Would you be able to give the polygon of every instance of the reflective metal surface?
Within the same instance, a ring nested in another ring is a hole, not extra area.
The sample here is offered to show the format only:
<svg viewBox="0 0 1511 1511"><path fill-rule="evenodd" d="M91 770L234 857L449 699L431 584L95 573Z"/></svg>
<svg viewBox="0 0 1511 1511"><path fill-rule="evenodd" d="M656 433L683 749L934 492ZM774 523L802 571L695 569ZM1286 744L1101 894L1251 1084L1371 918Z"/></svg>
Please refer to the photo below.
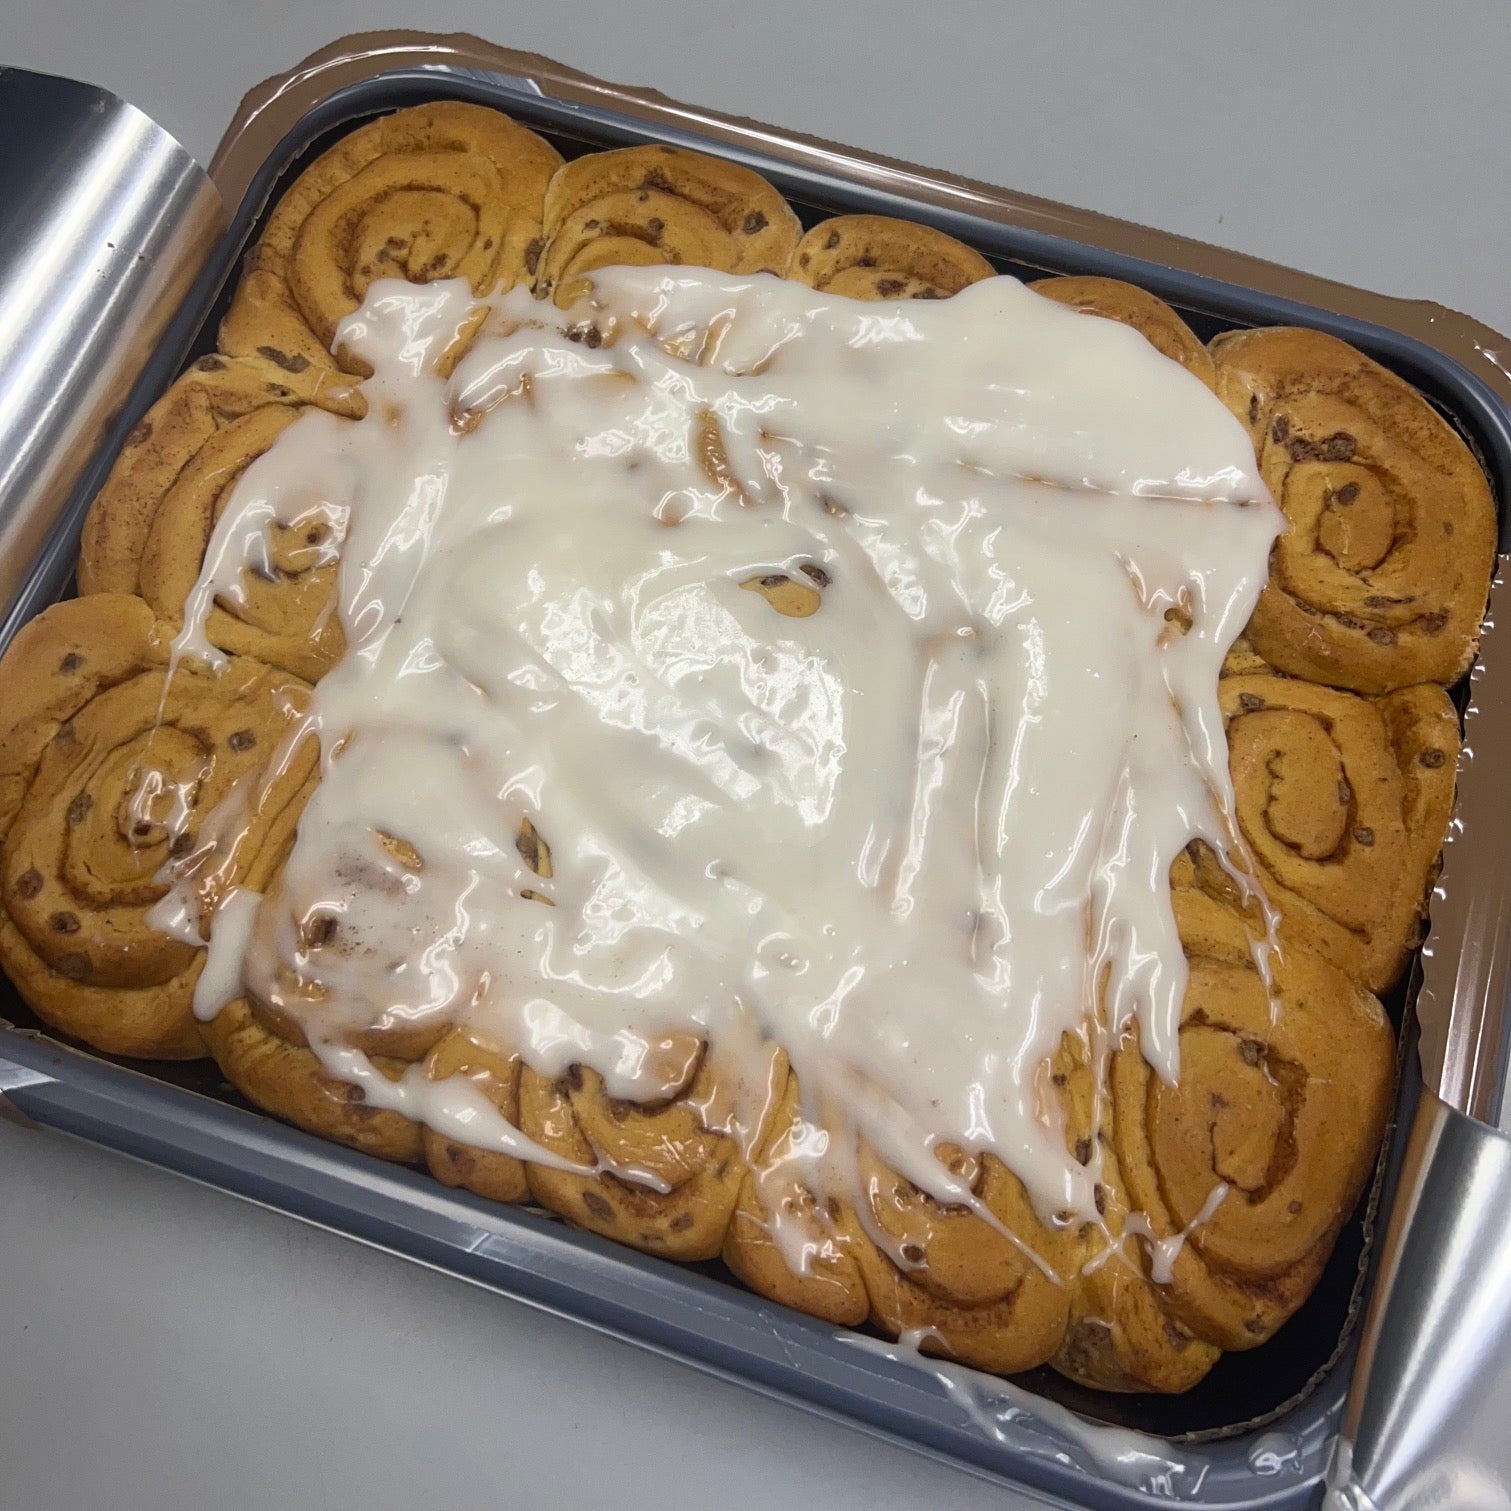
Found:
<svg viewBox="0 0 1511 1511"><path fill-rule="evenodd" d="M1511 1511L1511 1268L1511 1139L1424 1094L1383 1249L1375 1298L1362 1340L1356 1390L1347 1408L1328 1507L1342 1511Z"/></svg>
<svg viewBox="0 0 1511 1511"><path fill-rule="evenodd" d="M35 1123L21 1111L12 1099L11 1093L49 1084L52 1078L41 1070L15 1064L0 1057L0 1117L28 1128L35 1127Z"/></svg>
<svg viewBox="0 0 1511 1511"><path fill-rule="evenodd" d="M139 111L90 85L4 68L0 78L0 329L0 604L14 601L43 542L224 224L223 204L201 168L167 133Z"/></svg>
<svg viewBox="0 0 1511 1511"><path fill-rule="evenodd" d="M1498 1124L1504 1076L1508 982L1511 976L1511 803L1507 801L1504 753L1511 745L1511 701L1502 690L1485 697L1487 670L1511 659L1510 591L1505 580L1511 559L1503 558L1485 619L1479 659L1472 668L1455 813L1431 907L1431 927L1422 951L1417 1009L1424 1080L1449 1106L1483 1122Z"/></svg>
<svg viewBox="0 0 1511 1511"><path fill-rule="evenodd" d="M1477 663L1472 670L1455 814L1434 895L1416 1005L1424 1082L1362 1337L1359 1360L1332 1473L1330 1511L1511 1511L1511 1139L1496 1126L1504 1122L1507 1002L1511 976L1511 802L1507 802L1505 752L1511 739L1511 703L1502 684L1511 638L1511 558L1503 557L1492 592Z"/></svg>

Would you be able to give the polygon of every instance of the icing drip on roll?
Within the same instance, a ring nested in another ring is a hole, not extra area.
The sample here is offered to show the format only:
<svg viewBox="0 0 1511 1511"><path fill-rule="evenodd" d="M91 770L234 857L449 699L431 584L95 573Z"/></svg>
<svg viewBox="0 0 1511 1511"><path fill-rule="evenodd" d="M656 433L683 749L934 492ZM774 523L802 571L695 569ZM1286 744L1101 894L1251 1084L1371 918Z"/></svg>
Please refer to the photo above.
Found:
<svg viewBox="0 0 1511 1511"><path fill-rule="evenodd" d="M688 1043L704 1042L728 1090L722 1128L749 1137L770 1094L773 1045L788 1054L812 1132L788 1147L815 1191L855 1180L857 1140L939 1201L972 1201L933 1148L996 1153L1047 1218L1094 1217L1096 1172L1068 1154L1047 1067L1064 1034L1134 1024L1149 1064L1172 1080L1186 970L1166 882L1171 859L1195 837L1242 870L1216 685L1222 657L1250 615L1279 525L1242 428L1198 381L1118 324L1084 318L999 277L938 302L861 304L760 275L744 279L677 269L612 269L567 312L515 292L487 300L482 330L451 369L480 306L465 284L376 284L336 339L372 367L360 422L308 411L250 466L221 514L176 650L215 661L204 618L262 552L268 523L319 505L338 559L345 656L313 692L323 770L280 878L259 905L238 897L234 927L215 927L197 1009L206 1018L243 990L300 1029L329 1071L390 1094L360 1067L367 1042L428 1043L459 1024L547 1075L588 1066L614 1098L652 1102L686 1083ZM465 1141L448 1085L409 1077L400 1110ZM514 1149L500 1115L473 1106L467 1124L479 1145Z"/></svg>

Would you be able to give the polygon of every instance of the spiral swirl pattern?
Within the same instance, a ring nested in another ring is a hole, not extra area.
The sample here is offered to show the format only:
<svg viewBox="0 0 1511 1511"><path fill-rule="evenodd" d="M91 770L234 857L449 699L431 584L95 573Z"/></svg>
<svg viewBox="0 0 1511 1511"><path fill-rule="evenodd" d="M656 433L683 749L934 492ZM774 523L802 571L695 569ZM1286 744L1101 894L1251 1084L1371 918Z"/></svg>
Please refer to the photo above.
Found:
<svg viewBox="0 0 1511 1511"><path fill-rule="evenodd" d="M1252 433L1264 480L1286 516L1286 528L1272 553L1270 577L1246 632L1256 651L1279 671L1372 695L1426 682L1451 685L1467 669L1477 644L1496 549L1496 509L1485 477L1465 443L1413 388L1351 347L1320 332L1284 328L1228 333L1212 342L1220 395Z"/></svg>

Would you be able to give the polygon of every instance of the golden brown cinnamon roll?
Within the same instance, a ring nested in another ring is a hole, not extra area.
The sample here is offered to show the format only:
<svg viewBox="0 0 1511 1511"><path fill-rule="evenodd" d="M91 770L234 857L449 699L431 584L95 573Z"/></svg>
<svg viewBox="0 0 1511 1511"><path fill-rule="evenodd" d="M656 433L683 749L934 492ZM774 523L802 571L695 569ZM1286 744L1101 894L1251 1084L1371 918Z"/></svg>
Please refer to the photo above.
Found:
<svg viewBox="0 0 1511 1511"><path fill-rule="evenodd" d="M256 1013L245 997L226 1004L201 1030L204 1042L226 1079L253 1104L305 1130L372 1155L401 1162L417 1163L422 1154L421 1127L400 1113L366 1103L362 1089L327 1072L310 1048L285 1038ZM376 1072L396 1081L406 1069L405 1062L375 1055L371 1060Z"/></svg>
<svg viewBox="0 0 1511 1511"><path fill-rule="evenodd" d="M202 1027L205 1041L229 1081L257 1106L316 1134L383 1157L408 1162L424 1159L439 1179L496 1200L518 1200L525 1196L523 1166L511 1156L470 1145L421 1125L401 1111L369 1105L362 1088L332 1071L328 1055L355 1053L392 1082L421 1064L425 1081L465 1078L513 1125L519 1122L519 1059L457 1023L451 1007L397 1008L380 1000L347 1001L331 988L346 969L370 966L383 942L352 937L342 928L335 894L403 886L358 842L338 856L332 869L296 895L285 870L269 878L251 924L245 992ZM426 861L407 841L380 831L371 837L401 872L420 873ZM531 868L546 878L552 873L549 848L526 819L517 841ZM348 740L331 759L340 761L355 748Z"/></svg>
<svg viewBox="0 0 1511 1511"><path fill-rule="evenodd" d="M200 1028L205 1043L227 1080L253 1104L307 1131L382 1158L417 1164L425 1151L421 1125L399 1111L370 1104L362 1087L328 1069L311 1044L306 1023L290 1002L313 1010L308 1027L325 1029L316 1016L321 987L307 967L288 970L279 985L285 996L272 1002L250 993L229 1002ZM362 1033L331 1035L337 1048L360 1050L374 1071L396 1083L446 1029L441 1024L418 1038L374 1028ZM275 926L275 915L287 903L276 879L261 902L253 932Z"/></svg>
<svg viewBox="0 0 1511 1511"><path fill-rule="evenodd" d="M994 275L995 269L982 255L950 236L926 226L882 216L846 215L822 221L809 230L798 243L786 276L820 291L867 300L949 297L969 285Z"/></svg>
<svg viewBox="0 0 1511 1511"><path fill-rule="evenodd" d="M1125 324L1140 332L1159 352L1185 367L1209 386L1214 386L1215 374L1212 358L1191 329L1167 304L1138 287L1115 279L1087 276L1068 276L1038 280L1028 285L1037 293L1081 311Z"/></svg>
<svg viewBox="0 0 1511 1511"><path fill-rule="evenodd" d="M451 1033L450 1019L433 1012L413 1015L392 1009L382 998L353 1005L331 992L343 964L372 963L373 941L347 938L331 894L394 885L392 877L374 867L368 851L355 843L341 854L316 891L321 901L312 907L308 891L296 895L285 870L270 878L250 926L242 995L225 1005L202 1029L205 1042L228 1080L254 1104L312 1133L388 1159L418 1163L424 1151L422 1127L403 1112L371 1104L363 1088L330 1064L330 1054L360 1056L376 1073L396 1082ZM380 833L377 843L416 870L424 863L405 842Z"/></svg>
<svg viewBox="0 0 1511 1511"><path fill-rule="evenodd" d="M85 520L78 573L81 592L129 592L141 595L163 620L177 620L197 579L215 522L245 470L301 415L313 407L350 418L362 414L362 395L335 373L306 365L292 372L263 357L231 358L212 356L201 359L173 385L132 434ZM209 641L230 653L251 655L313 681L338 660L344 644L334 609L335 576L329 526L312 499L308 513L279 522L270 533L270 558L265 568L248 566L241 576L241 602L217 601L205 624Z"/></svg>
<svg viewBox="0 0 1511 1511"><path fill-rule="evenodd" d="M168 890L160 873L170 860L195 865L203 879L196 887L200 927L229 886L254 880L286 847L311 776L311 760L297 756L270 768L308 695L305 683L247 658L233 659L218 673L185 661L169 673L167 635L140 599L100 593L54 606L22 630L0 663L0 706L4 720L4 847L0 857L0 961L29 1004L48 1022L106 1052L151 1057L192 1057L204 1051L191 1014L192 989L202 966L202 951L155 928L148 915ZM236 832L200 832L200 821L235 791L243 794Z"/></svg>
<svg viewBox="0 0 1511 1511"><path fill-rule="evenodd" d="M1065 1282L1073 1249L1069 1230L1054 1232L1039 1221L1020 1181L993 1155L968 1156L943 1145L938 1154L995 1221L989 1222L968 1206L944 1206L872 1158L862 1157L861 1185L866 1211L845 1213L849 1242L869 1295L873 1322L894 1336L921 1329L920 1346L988 1371L1011 1374L1046 1362L1060 1343L1067 1323L1069 1291Z"/></svg>
<svg viewBox="0 0 1511 1511"><path fill-rule="evenodd" d="M436 1082L459 1076L471 1082L511 1125L519 1126L519 1057L488 1043L475 1032L454 1028L435 1044L425 1061L426 1076ZM525 1201L529 1194L525 1165L519 1159L495 1150L483 1150L427 1128L423 1133L424 1158L431 1173L448 1186L461 1187L487 1199L503 1202Z"/></svg>
<svg viewBox="0 0 1511 1511"><path fill-rule="evenodd" d="M213 438L254 416L293 416L311 404L345 416L360 416L366 409L360 392L347 378L300 363L288 368L264 357L230 358L213 355L199 359L169 389L128 436L108 478L90 507L81 535L78 580L81 593L139 591L141 558L164 498L184 470Z"/></svg>
<svg viewBox="0 0 1511 1511"><path fill-rule="evenodd" d="M608 266L677 264L710 268L734 274L786 271L801 230L795 214L770 184L749 169L676 147L642 146L590 154L566 164L553 177L545 197L543 240L533 259L534 287L536 295L569 305L581 291L582 278Z"/></svg>
<svg viewBox="0 0 1511 1511"><path fill-rule="evenodd" d="M1259 869L1259 881L1279 916L1279 934L1338 965L1371 991L1383 991L1395 980L1418 940L1426 899L1452 809L1459 744L1458 720L1446 692L1431 683L1374 700L1271 673L1227 676L1220 685L1240 831ZM1236 904L1238 890L1203 847L1196 855L1196 880L1212 894Z"/></svg>
<svg viewBox="0 0 1511 1511"><path fill-rule="evenodd" d="M855 1326L867 1319L871 1304L848 1239L839 1226L840 1210L837 1201L821 1202L799 1173L802 1146L808 1130L801 1114L797 1078L790 1073L764 1139L754 1148L721 1250L726 1265L751 1289L768 1298L839 1325Z"/></svg>
<svg viewBox="0 0 1511 1511"><path fill-rule="evenodd" d="M683 1033L648 1048L662 1071L669 1095L655 1103L626 1102L610 1096L598 1073L574 1064L556 1079L498 1057L484 1061L470 1045L463 1051L468 1064L485 1073L490 1100L538 1145L590 1174L533 1163L522 1174L535 1201L580 1226L652 1253L683 1260L714 1258L720 1252L746 1172L744 1153L734 1130L740 1119L703 1042ZM461 1159L471 1176L459 1182L484 1195L483 1184L507 1186L513 1178L509 1156L469 1150ZM527 819L516 841L529 868L546 879L553 875L550 846ZM768 1088L750 1088L756 1107L743 1118L762 1124L772 1116L776 1088L786 1081L785 1059L774 1052ZM746 1130L745 1147L756 1148L765 1137L764 1125ZM432 1053L432 1065L448 1052L444 1042Z"/></svg>
<svg viewBox="0 0 1511 1511"><path fill-rule="evenodd" d="M223 352L246 356L267 348L287 359L363 372L362 363L330 354L338 322L361 305L370 284L387 276L421 283L463 277L479 295L509 289L524 276L527 249L538 235L546 184L562 159L549 144L496 110L455 101L442 101L399 111L353 131L306 169L278 203L244 273L219 335Z"/></svg>
<svg viewBox="0 0 1511 1511"><path fill-rule="evenodd" d="M1127 1226L1132 1207L1119 1166L1105 1082L1105 1063L1093 1060L1091 1044L1082 1038L1066 1036L1056 1065L1072 1134L1071 1150L1082 1166L1097 1161L1096 1220L1081 1222L1076 1235L1076 1262L1070 1272L1066 1330L1051 1362L1060 1373L1095 1389L1120 1392L1151 1391L1176 1394L1197 1384L1219 1359L1222 1350L1190 1332L1163 1308L1159 1291L1148 1275L1147 1256Z"/></svg>
<svg viewBox="0 0 1511 1511"><path fill-rule="evenodd" d="M1340 1226L1360 1196L1384 1129L1394 1072L1393 1035L1377 1001L1329 963L1297 947L1273 959L1273 989L1267 992L1250 958L1247 940L1227 916L1188 896L1177 901L1191 972L1182 1015L1180 1081L1171 1087L1158 1080L1131 1047L1116 1055L1112 1069L1114 1137L1130 1200L1146 1218L1158 1242L1192 1229L1171 1261L1166 1306L1186 1327L1226 1349L1252 1348L1272 1334L1309 1293ZM1205 1221L1192 1228L1220 1185L1228 1190Z"/></svg>
<svg viewBox="0 0 1511 1511"><path fill-rule="evenodd" d="M718 1256L746 1171L740 1143L708 1113L722 1101L718 1072L700 1042L681 1036L657 1047L672 1071L675 1087L668 1099L654 1104L613 1099L596 1072L576 1065L554 1079L526 1067L521 1070L519 1096L521 1130L541 1146L568 1161L602 1173L582 1175L537 1163L528 1167L529 1188L537 1202L585 1228L646 1251L688 1261Z"/></svg>
<svg viewBox="0 0 1511 1511"><path fill-rule="evenodd" d="M1063 1373L1103 1389L1187 1389L1224 1350L1253 1348L1270 1337L1312 1291L1342 1224L1363 1190L1387 1117L1394 1065L1392 1033L1377 1001L1332 965L1296 946L1275 956L1271 990L1258 975L1241 921L1210 898L1185 891L1175 901L1191 973L1182 1011L1179 1080L1170 1086L1154 1075L1131 1042L1115 1053L1110 1072L1110 1132L1104 1135L1103 1208L1117 1252L1097 1256L1077 1280L1071 1327L1054 1362Z"/></svg>
<svg viewBox="0 0 1511 1511"><path fill-rule="evenodd" d="M1186 1328L1164 1305L1160 1289L1148 1275L1148 1257L1140 1237L1127 1229L1132 1209L1109 1130L1103 1135L1100 1192L1104 1230L1093 1226L1084 1246L1081 1271L1071 1282L1066 1332L1051 1362L1058 1371L1081 1384L1105 1391L1179 1393L1196 1385L1218 1361L1223 1350Z"/></svg>
<svg viewBox="0 0 1511 1511"><path fill-rule="evenodd" d="M1466 670L1474 654L1494 561L1497 534L1494 505L1485 477L1465 443L1414 388L1346 344L1319 331L1280 328L1226 333L1212 342L1220 395L1251 432L1264 479L1286 516L1286 527L1272 554L1270 578L1246 633L1259 654L1282 672L1365 693L1380 693L1423 682L1453 683Z"/></svg>

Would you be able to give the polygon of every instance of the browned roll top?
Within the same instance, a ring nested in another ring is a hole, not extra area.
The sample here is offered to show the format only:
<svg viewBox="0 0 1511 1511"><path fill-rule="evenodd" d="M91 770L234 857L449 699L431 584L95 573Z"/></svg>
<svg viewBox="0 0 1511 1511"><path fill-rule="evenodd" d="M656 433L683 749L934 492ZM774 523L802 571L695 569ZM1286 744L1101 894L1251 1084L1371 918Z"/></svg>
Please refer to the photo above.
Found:
<svg viewBox="0 0 1511 1511"><path fill-rule="evenodd" d="M674 147L643 146L585 155L559 168L546 191L541 242L530 257L536 295L567 305L581 293L583 279L598 269L613 266L688 265L736 274L785 271L800 230L795 213L767 182L749 169Z"/></svg>
<svg viewBox="0 0 1511 1511"><path fill-rule="evenodd" d="M1090 1240L1067 1337L1055 1361L1066 1374L1100 1388L1178 1390L1194 1384L1224 1350L1253 1348L1272 1335L1309 1294L1368 1176L1387 1117L1394 1067L1392 1032L1376 1000L1335 967L1296 945L1276 954L1268 991L1253 962L1250 940L1237 917L1210 899L1188 891L1175 897L1190 973L1182 1010L1179 1080L1172 1086L1158 1079L1131 1042L1117 1049L1109 1075L1110 1108L1099 1136L1103 1161L1100 1203L1116 1247L1109 1256L1099 1234Z"/></svg>
<svg viewBox="0 0 1511 1511"><path fill-rule="evenodd" d="M995 1372L1010 1373L1040 1365L1053 1355L1066 1327L1073 1242L1068 1232L1040 1221L1020 1181L997 1159L943 1144L936 1153L968 1199L943 1203L892 1170L862 1143L856 1151L856 1193L815 1193L792 1168L803 1124L798 1083L794 1076L772 1122L770 1134L752 1160L722 1248L726 1263L755 1291L835 1322L852 1325L867 1318L888 1335L915 1334L924 1350Z"/></svg>
<svg viewBox="0 0 1511 1511"><path fill-rule="evenodd" d="M212 356L199 360L172 386L129 437L85 522L78 573L80 590L137 593L166 622L180 621L219 516L245 471L300 417L314 412L354 419L366 410L360 391L332 371L306 364L292 372L263 357L235 358ZM204 628L211 643L232 654L251 655L313 681L336 663L345 648L335 607L334 545L329 526L313 500L304 511L276 522L270 531L268 562L242 571L238 600L217 599Z"/></svg>
<svg viewBox="0 0 1511 1511"><path fill-rule="evenodd" d="M168 634L141 599L100 593L57 605L26 625L0 662L0 783L4 845L0 858L0 961L29 1004L52 1024L108 1053L177 1058L204 1052L190 1011L193 989L203 963L203 951L157 930L147 916L168 890L160 874L171 860L197 869L200 919L229 887L264 876L284 854L312 774L312 758L278 753L309 693L305 683L250 659L236 658L216 673L186 662L168 675ZM235 832L201 831L198 824L235 790L244 792Z"/></svg>
<svg viewBox="0 0 1511 1511"><path fill-rule="evenodd" d="M983 256L959 241L930 227L882 216L846 215L819 222L797 243L786 276L822 292L867 300L949 297L969 285L994 275L995 270Z"/></svg>
<svg viewBox="0 0 1511 1511"><path fill-rule="evenodd" d="M465 278L478 295L506 290L525 276L527 251L538 236L546 184L562 159L545 141L494 110L455 101L441 101L395 112L354 130L307 168L281 198L249 260L220 333L222 351L235 355L263 353L277 360L366 371L359 361L330 354L339 321L360 306L371 283L385 277L423 283L447 278Z"/></svg>
<svg viewBox="0 0 1511 1511"><path fill-rule="evenodd" d="M1226 333L1212 342L1220 395L1252 434L1263 478L1285 514L1285 529L1272 554L1270 576L1247 631L1256 651L1281 672L1364 693L1381 693L1424 682L1452 683L1467 670L1475 649L1495 556L1495 507L1485 477L1465 443L1413 388L1348 345L1318 331L1278 328Z"/></svg>
<svg viewBox="0 0 1511 1511"><path fill-rule="evenodd" d="M1225 677L1219 686L1240 829L1268 901L1279 913L1279 934L1328 959L1372 991L1384 991L1397 977L1418 940L1429 887L1452 808L1459 743L1457 718L1446 692L1426 684L1374 700L1271 673ZM1239 907L1238 887L1204 847L1198 847L1194 869L1200 886Z"/></svg>
<svg viewBox="0 0 1511 1511"><path fill-rule="evenodd" d="M937 1151L990 1218L962 1203L942 1204L886 1168L880 1160L862 1155L861 1176L863 1211L846 1210L846 1228L870 1301L873 1321L893 1335L922 1329L921 1346L994 1373L1013 1373L1037 1366L1050 1358L1063 1335L1068 1312L1068 1236L1039 1220L1020 1181L993 1155L968 1156L947 1145Z"/></svg>
<svg viewBox="0 0 1511 1511"><path fill-rule="evenodd" d="M1173 1260L1165 1304L1192 1330L1227 1349L1252 1347L1271 1334L1309 1292L1334 1236L1363 1189L1387 1115L1394 1070L1392 1034L1377 1001L1329 963L1297 947L1281 951L1273 962L1273 992L1267 992L1249 954L1248 941L1217 914L1195 920L1201 906L1182 907L1191 973L1182 1014L1180 1082L1172 1087L1159 1080L1132 1049L1121 1050L1113 1063L1114 1139L1126 1188L1160 1240L1190 1230ZM1220 1183L1228 1192L1205 1222L1192 1228Z"/></svg>
<svg viewBox="0 0 1511 1511"><path fill-rule="evenodd" d="M555 1079L526 1068L521 1074L521 1129L541 1146L593 1173L578 1174L533 1162L527 1169L530 1191L538 1202L584 1227L646 1251L684 1259L710 1259L719 1254L745 1172L739 1143L709 1119L706 1110L718 1092L718 1077L701 1045L693 1039L658 1047L684 1061L684 1073L670 1095L658 1102L632 1103L611 1098L597 1073L576 1065Z"/></svg>

